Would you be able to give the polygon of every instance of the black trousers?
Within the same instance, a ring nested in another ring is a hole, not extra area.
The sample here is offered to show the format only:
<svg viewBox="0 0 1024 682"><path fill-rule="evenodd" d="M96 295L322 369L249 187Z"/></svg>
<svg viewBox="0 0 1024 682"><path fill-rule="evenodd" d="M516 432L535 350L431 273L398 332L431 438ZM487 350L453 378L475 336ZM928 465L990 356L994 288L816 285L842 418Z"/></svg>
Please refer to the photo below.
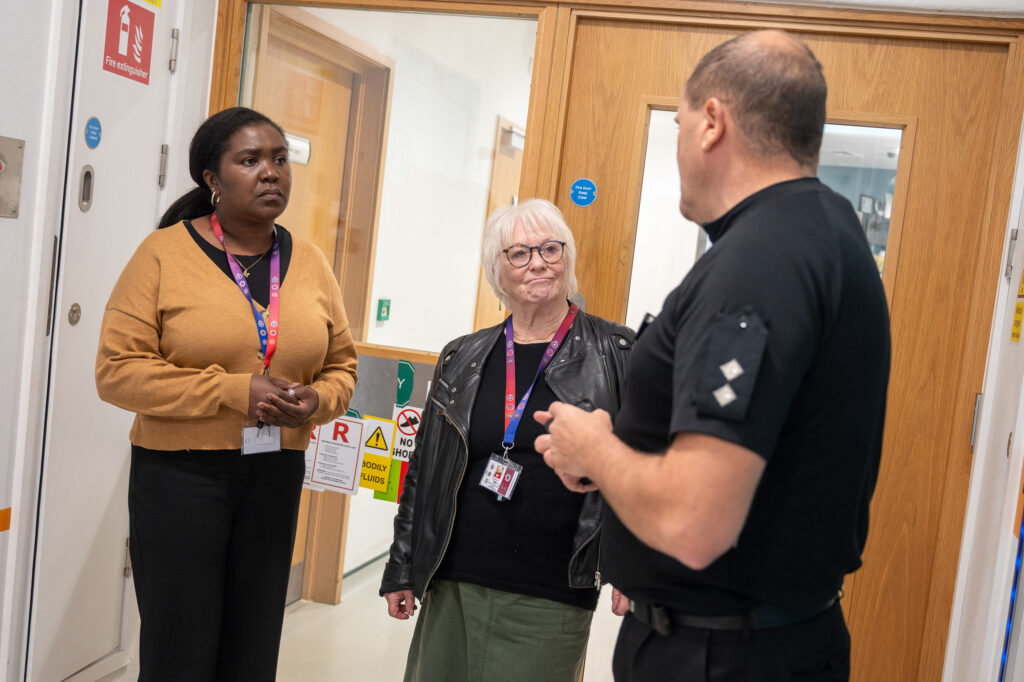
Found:
<svg viewBox="0 0 1024 682"><path fill-rule="evenodd" d="M786 627L744 631L725 631L675 627L670 635L663 636L627 613L621 627L613 658L613 670L615 682L781 682L791 680L805 682L848 681L850 640L840 607L837 602L833 607L808 620Z"/></svg>
<svg viewBox="0 0 1024 682"><path fill-rule="evenodd" d="M141 617L139 681L274 681L304 468L304 453L295 450L241 456L237 451L159 452L132 447L129 490L130 550L136 594Z"/></svg>

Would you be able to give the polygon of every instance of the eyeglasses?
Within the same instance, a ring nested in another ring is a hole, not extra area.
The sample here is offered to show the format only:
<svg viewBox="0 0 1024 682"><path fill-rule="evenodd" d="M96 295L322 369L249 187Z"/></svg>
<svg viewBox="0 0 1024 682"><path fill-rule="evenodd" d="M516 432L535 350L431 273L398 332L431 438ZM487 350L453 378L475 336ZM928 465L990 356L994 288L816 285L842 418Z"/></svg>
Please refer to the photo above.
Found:
<svg viewBox="0 0 1024 682"><path fill-rule="evenodd" d="M517 268L527 267L532 259L532 253L535 249L543 261L549 264L553 264L558 262L563 258L565 241L548 240L537 246L531 246L516 244L502 250L511 265Z"/></svg>

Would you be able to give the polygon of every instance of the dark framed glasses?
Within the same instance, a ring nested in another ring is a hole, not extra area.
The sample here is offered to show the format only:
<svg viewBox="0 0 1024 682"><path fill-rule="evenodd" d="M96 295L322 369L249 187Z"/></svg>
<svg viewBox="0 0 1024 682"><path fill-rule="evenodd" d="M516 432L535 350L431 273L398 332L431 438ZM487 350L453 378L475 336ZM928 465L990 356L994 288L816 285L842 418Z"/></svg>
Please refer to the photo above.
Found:
<svg viewBox="0 0 1024 682"><path fill-rule="evenodd" d="M532 252L536 251L542 260L550 265L558 262L563 258L565 241L548 240L537 246L529 246L521 244L515 244L502 250L511 265L517 268L525 267L532 261Z"/></svg>

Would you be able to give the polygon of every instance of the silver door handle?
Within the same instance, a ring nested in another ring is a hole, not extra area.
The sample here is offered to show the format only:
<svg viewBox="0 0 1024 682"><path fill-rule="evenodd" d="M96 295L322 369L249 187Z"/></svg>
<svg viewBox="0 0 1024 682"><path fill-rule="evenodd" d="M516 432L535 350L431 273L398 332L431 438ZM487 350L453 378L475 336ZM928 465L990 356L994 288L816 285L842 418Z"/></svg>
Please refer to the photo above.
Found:
<svg viewBox="0 0 1024 682"><path fill-rule="evenodd" d="M79 207L82 212L87 212L91 206L93 197L95 173L91 165L85 165L82 169L80 179L80 186Z"/></svg>

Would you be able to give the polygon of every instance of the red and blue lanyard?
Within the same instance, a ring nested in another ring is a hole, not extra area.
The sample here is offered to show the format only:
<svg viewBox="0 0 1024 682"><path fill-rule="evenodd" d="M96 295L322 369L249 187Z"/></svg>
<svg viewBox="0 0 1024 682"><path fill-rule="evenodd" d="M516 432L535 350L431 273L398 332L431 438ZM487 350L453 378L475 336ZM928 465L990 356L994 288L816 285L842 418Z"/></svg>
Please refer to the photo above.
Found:
<svg viewBox="0 0 1024 682"><path fill-rule="evenodd" d="M538 378L550 362L565 338L579 310L575 304L570 304L569 310L548 346L538 367L535 377L517 405L515 401L515 368L514 335L511 315L507 318L505 328L506 384L505 407L505 431L502 444L506 458L508 451L514 446L514 437L522 418L527 403Z"/></svg>
<svg viewBox="0 0 1024 682"><path fill-rule="evenodd" d="M275 230L270 262L270 276L268 318L266 322L253 299L246 280L241 269L226 247L223 231L215 211L210 218L211 226L216 237L224 249L234 280L251 306L257 327L264 364L263 374L268 376L271 359L276 350L279 324L280 255L279 244Z"/></svg>

